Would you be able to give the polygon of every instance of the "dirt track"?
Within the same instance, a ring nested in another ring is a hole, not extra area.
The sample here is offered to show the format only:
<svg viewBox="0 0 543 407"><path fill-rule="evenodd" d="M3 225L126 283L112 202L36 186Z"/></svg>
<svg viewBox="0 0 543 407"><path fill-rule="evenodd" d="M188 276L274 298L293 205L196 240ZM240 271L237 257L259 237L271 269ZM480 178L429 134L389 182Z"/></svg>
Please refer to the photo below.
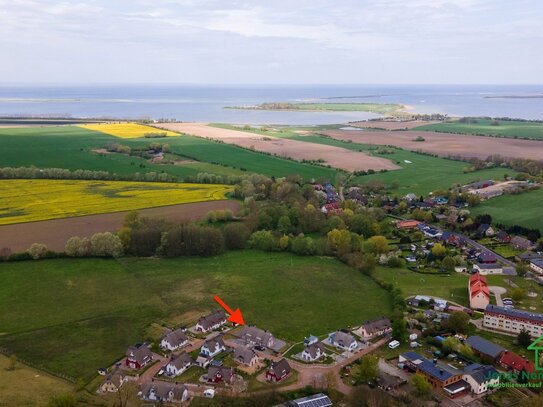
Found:
<svg viewBox="0 0 543 407"><path fill-rule="evenodd" d="M505 157L522 158L543 159L543 142L536 140L525 140L465 135L418 131L349 131L334 130L321 132L324 134L339 140L351 140L358 143L396 146L413 151L418 150L444 156L458 156L484 159L491 155L501 155ZM420 142L414 141L419 136L426 140Z"/></svg>
<svg viewBox="0 0 543 407"><path fill-rule="evenodd" d="M24 251L33 243L45 243L50 250L63 251L66 241L72 236L88 237L97 232L114 231L120 229L123 218L128 211L60 219L0 226L0 248L9 247L13 252ZM183 204L138 210L140 215L162 217L172 221L202 220L210 210L229 209L236 213L241 205L235 201L222 200Z"/></svg>
<svg viewBox="0 0 543 407"><path fill-rule="evenodd" d="M180 132L195 136L220 140L226 143L273 154L282 157L289 158L300 161L305 160L323 160L332 167L352 171L373 169L377 171L384 169L389 170L400 169L397 165L387 159L371 156L362 152L353 151L338 147L281 138L271 136L264 136L257 134L235 130L210 127L203 123L159 123L157 127Z"/></svg>

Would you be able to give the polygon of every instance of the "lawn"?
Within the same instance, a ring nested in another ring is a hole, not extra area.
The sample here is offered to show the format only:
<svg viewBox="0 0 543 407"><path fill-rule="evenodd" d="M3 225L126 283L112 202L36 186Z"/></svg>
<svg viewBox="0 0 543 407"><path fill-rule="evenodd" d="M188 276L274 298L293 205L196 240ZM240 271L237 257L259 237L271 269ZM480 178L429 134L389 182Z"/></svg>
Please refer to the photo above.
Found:
<svg viewBox="0 0 543 407"><path fill-rule="evenodd" d="M191 159L199 162L185 165L171 165L153 164L143 158L119 154L99 154L92 151L106 147L108 143L114 142L133 147L145 145L166 139L122 139L103 133L76 126L54 126L50 127L12 128L0 129L0 167L25 167L79 169L110 172L122 175L132 175L136 173L163 172L180 177L193 176L203 171L223 175L232 175L232 168L235 173L256 173L279 176L298 174L308 179L319 178L334 179L336 171L325 167L291 161L214 141L191 136L168 137L165 142L171 146L171 151L181 159ZM202 168L197 164L208 164Z"/></svg>
<svg viewBox="0 0 543 407"><path fill-rule="evenodd" d="M73 387L70 383L26 366L20 363L17 363L15 370L7 370L9 363L9 358L0 354L0 406L17 406L19 407L44 406L53 396L73 392Z"/></svg>
<svg viewBox="0 0 543 407"><path fill-rule="evenodd" d="M20 357L58 372L90 380L98 368L107 366L122 357L127 346L145 339L150 324L158 322L169 326L192 323L203 313L216 308L213 297L216 293L233 308L241 307L246 322L270 330L279 338L297 343L310 333L320 335L348 325L354 325L392 311L389 296L366 276L332 258L298 257L287 254L240 251L209 258L147 259L124 258L119 261L94 259L60 259L0 264L0 309L7 310L0 314L0 323L3 333L0 337L0 345L12 350Z"/></svg>
<svg viewBox="0 0 543 407"><path fill-rule="evenodd" d="M490 214L495 222L502 223L506 225L511 226L516 224L530 228L537 228L543 232L543 218L542 214L543 188L516 195L503 195L484 202L470 210L474 214Z"/></svg>
<svg viewBox="0 0 543 407"><path fill-rule="evenodd" d="M440 123L424 125L416 128L416 130L420 130L441 132L469 134L514 138L543 139L543 123L534 123L519 121L497 121L498 125L492 125L490 120L484 119L476 119L476 123L462 123L457 120Z"/></svg>
<svg viewBox="0 0 543 407"><path fill-rule="evenodd" d="M120 138L126 139L135 138L141 138L146 136L152 136L156 137L162 135L170 137L173 136L179 136L178 133L173 132L135 123L98 123L96 124L83 124L78 126L86 129L100 132Z"/></svg>
<svg viewBox="0 0 543 407"><path fill-rule="evenodd" d="M225 199L225 195L234 188L230 186L210 184L155 183L145 182L103 181L61 180L44 180L38 179L26 180L10 179L0 181L0 225L42 220L130 210L194 202Z"/></svg>
<svg viewBox="0 0 543 407"><path fill-rule="evenodd" d="M441 188L447 189L455 184L464 184L483 179L503 179L504 174L514 175L516 171L500 168L487 169L469 173L464 173L464 168L468 167L468 163L413 152L397 148L387 148L393 154L379 154L378 151L384 148L363 144L346 142L319 135L300 135L295 128L282 128L263 130L256 128L245 130L260 135L293 139L306 142L329 145L356 151L364 151L376 156L388 159L400 166L403 169L368 175L355 177L352 183L366 183L371 180L381 181L389 187L396 182L400 185L396 189L390 188L389 191L403 196L411 192L418 195L425 194ZM213 124L217 127L239 129L231 125L219 124Z"/></svg>

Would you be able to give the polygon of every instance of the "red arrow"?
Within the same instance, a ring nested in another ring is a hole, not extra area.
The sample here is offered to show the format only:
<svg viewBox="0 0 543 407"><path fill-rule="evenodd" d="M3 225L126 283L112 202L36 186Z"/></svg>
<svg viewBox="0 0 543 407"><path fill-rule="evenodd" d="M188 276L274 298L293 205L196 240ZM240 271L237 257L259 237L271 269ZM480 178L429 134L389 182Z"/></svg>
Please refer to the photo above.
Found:
<svg viewBox="0 0 543 407"><path fill-rule="evenodd" d="M234 311L226 304L222 301L218 295L215 295L214 298L215 301L224 308L226 312L230 315L228 319L230 322L241 325L245 325L242 314L239 308Z"/></svg>

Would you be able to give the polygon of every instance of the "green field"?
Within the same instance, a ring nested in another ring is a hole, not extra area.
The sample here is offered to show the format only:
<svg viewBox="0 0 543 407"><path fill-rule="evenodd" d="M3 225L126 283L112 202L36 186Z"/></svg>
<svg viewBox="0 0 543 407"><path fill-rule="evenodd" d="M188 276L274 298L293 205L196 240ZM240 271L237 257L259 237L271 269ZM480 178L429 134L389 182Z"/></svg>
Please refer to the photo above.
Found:
<svg viewBox="0 0 543 407"><path fill-rule="evenodd" d="M147 338L151 323L170 325L193 322L203 313L215 308L213 297L217 293L232 307L241 307L246 322L271 330L279 338L297 342L309 334L321 335L345 326L359 324L367 319L391 312L391 303L387 294L366 276L331 258L299 257L286 254L242 251L229 253L213 258L143 259L127 258L119 261L94 259L69 259L0 263L0 328L0 345L12 350L21 358L74 377L92 378L97 368L107 366L122 357L127 346Z"/></svg>
<svg viewBox="0 0 543 407"><path fill-rule="evenodd" d="M534 123L519 121L497 121L499 125L492 125L491 120L483 119L476 119L476 123L462 123L456 120L442 123L424 125L415 129L420 130L441 132L456 133L471 134L512 138L523 138L543 140L543 123Z"/></svg>
<svg viewBox="0 0 543 407"><path fill-rule="evenodd" d="M78 169L107 171L121 175L161 171L180 177L195 175L200 172L207 172L228 175L235 173L259 173L267 175L284 176L294 174L298 174L309 179L322 177L328 179L333 179L336 171L328 168L296 162L262 154L226 144L191 136L169 137L163 142L170 144L173 153L181 158L190 158L201 162L184 165L167 165L153 164L142 158L118 154L98 154L92 151L104 147L111 141L130 146L147 145L157 140L141 139L121 139L102 133L74 126L60 126L56 127L10 128L0 129L0 167L25 167Z"/></svg>
<svg viewBox="0 0 543 407"><path fill-rule="evenodd" d="M543 204L543 188L516 195L504 195L491 199L472 209L472 214L490 214L495 222L502 223L508 226L511 226L516 224L530 228L537 228L543 231Z"/></svg>
<svg viewBox="0 0 543 407"><path fill-rule="evenodd" d="M371 180L378 180L389 186L396 181L400 184L397 189L390 189L390 193L396 193L402 196L412 192L418 195L425 194L441 188L447 189L457 183L464 184L483 179L503 179L504 174L514 175L515 171L502 168L492 168L464 174L463 170L469 165L464 162L421 154L397 148L392 148L394 154L376 154L380 147L356 143L350 143L319 135L301 135L292 128L281 128L265 131L255 128L249 130L243 130L257 134L292 139L307 142L329 145L356 151L364 151L376 156L388 159L399 165L403 169L381 173L355 177L352 183L366 183ZM221 124L214 125L223 128L239 129L239 127Z"/></svg>

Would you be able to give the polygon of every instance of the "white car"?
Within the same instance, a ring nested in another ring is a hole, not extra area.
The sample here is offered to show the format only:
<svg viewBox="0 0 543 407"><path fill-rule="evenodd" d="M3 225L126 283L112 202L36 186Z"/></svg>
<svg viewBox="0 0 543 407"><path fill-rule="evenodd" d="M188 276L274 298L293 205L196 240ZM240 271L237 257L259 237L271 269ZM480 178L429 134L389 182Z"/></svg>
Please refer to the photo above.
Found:
<svg viewBox="0 0 543 407"><path fill-rule="evenodd" d="M390 349L394 349L400 346L400 342L396 340L391 341L388 345L388 346Z"/></svg>

